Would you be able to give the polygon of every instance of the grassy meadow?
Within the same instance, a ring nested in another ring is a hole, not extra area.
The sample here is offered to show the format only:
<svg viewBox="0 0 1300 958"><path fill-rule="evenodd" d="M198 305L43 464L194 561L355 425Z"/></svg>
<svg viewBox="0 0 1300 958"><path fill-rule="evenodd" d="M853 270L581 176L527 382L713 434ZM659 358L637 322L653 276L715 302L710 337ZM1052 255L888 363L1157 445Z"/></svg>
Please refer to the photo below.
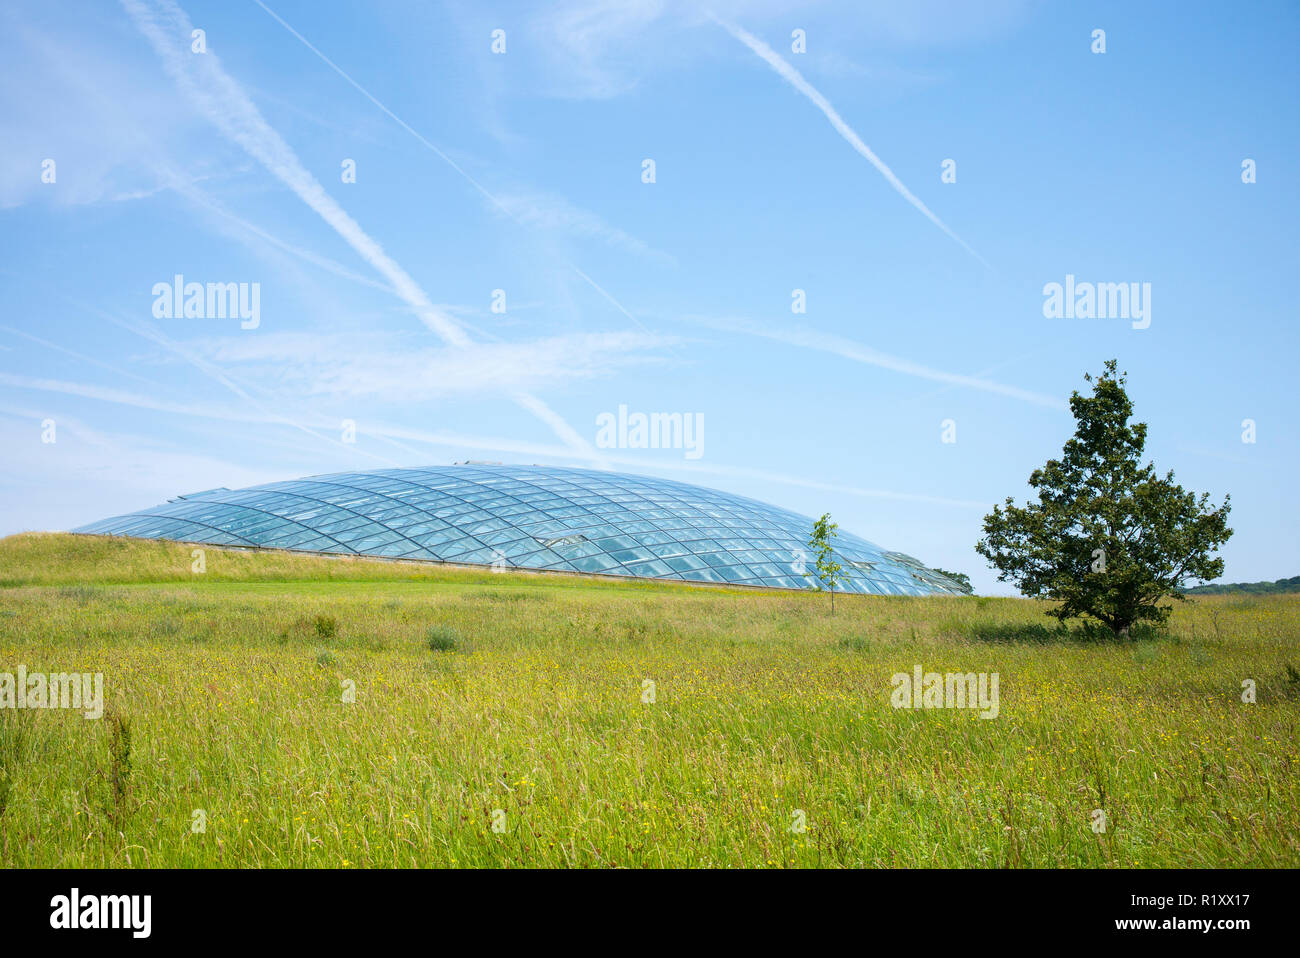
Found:
<svg viewBox="0 0 1300 958"><path fill-rule="evenodd" d="M103 672L105 717L93 721L71 711L0 709L0 864L10 867L611 867L634 866L880 867L1300 866L1300 595L1198 597L1178 606L1168 628L1119 643L1078 629L1058 633L1040 605L1020 599L839 597L832 616L826 595L763 592L206 549L206 572L191 572L191 546L36 533L0 539L0 672ZM891 708L892 673L926 671L1000 673L1000 715L987 721L972 710ZM1242 680L1255 680L1257 702L1242 703ZM1106 830L1093 831L1093 809L1105 811Z"/></svg>

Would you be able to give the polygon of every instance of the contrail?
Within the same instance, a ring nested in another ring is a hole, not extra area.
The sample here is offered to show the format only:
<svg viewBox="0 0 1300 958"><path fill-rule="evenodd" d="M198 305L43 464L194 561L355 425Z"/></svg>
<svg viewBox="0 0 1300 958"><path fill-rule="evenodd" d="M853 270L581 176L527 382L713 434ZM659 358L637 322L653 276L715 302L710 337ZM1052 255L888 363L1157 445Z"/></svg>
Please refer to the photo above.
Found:
<svg viewBox="0 0 1300 958"><path fill-rule="evenodd" d="M267 122L236 82L222 68L212 51L198 57L178 50L177 39L190 36L192 25L183 11L170 0L157 0L162 14L171 21L166 28L159 24L153 11L140 0L122 0L123 5L159 54L168 73L201 108L209 119L323 218L362 258L388 279L401 297L418 309L421 320L450 345L466 345L470 340L453 319L436 309L416 283L338 204L299 160L293 150Z"/></svg>
<svg viewBox="0 0 1300 958"><path fill-rule="evenodd" d="M225 209L189 183L184 185L173 184L171 188L191 201L232 222L266 242L308 263L340 277L397 296L395 288L349 269L336 261L307 249L288 243L269 233L252 223Z"/></svg>
<svg viewBox="0 0 1300 958"><path fill-rule="evenodd" d="M68 348L64 346L36 336L18 329L4 325L0 325L0 331L24 338L46 348L72 357L78 360L101 368L118 375L149 385L155 385L152 381L103 361Z"/></svg>
<svg viewBox="0 0 1300 958"><path fill-rule="evenodd" d="M504 215L522 226L526 225L524 221L511 206L491 192L433 143L408 124L328 57L261 0L252 0L332 70L424 146L438 156ZM651 331L616 299L573 263L569 262L570 268L603 297L646 332Z"/></svg>
<svg viewBox="0 0 1300 958"><path fill-rule="evenodd" d="M171 0L156 0L157 10L140 0L121 0L122 4L163 61L164 67L181 89L191 97L214 125L239 145L324 219L361 257L389 281L399 297L413 309L419 318L448 345L459 347L471 346L472 340L453 318L437 308L415 281L397 262L349 216L305 167L282 137L270 126L237 82L223 69L212 51L196 57L178 47L178 41L191 36L192 24L182 9ZM539 399L530 396L522 406L539 417L544 409L543 421L554 428L560 417ZM577 440L581 449L591 451L592 447L570 428L559 437L568 443ZM165 27L158 22L159 15L168 22Z"/></svg>
<svg viewBox="0 0 1300 958"><path fill-rule="evenodd" d="M987 261L938 218L923 202L910 191L842 118L825 97L804 78L802 74L764 42L741 28L708 14L711 19L748 47L822 111L833 127L852 147L878 170L899 194L986 267L991 268Z"/></svg>
<svg viewBox="0 0 1300 958"><path fill-rule="evenodd" d="M631 313L615 298L583 271L575 265L570 264L574 272L602 296L646 333L652 335L656 335L649 329L636 317Z"/></svg>
<svg viewBox="0 0 1300 958"><path fill-rule="evenodd" d="M882 352L864 344L842 337L799 326L765 327L742 320L689 316L691 322L727 332L737 332L794 346L834 354L848 360L878 367L914 377L983 391L1058 410L1067 409L1066 404L1058 398L1004 384L982 377L950 373Z"/></svg>

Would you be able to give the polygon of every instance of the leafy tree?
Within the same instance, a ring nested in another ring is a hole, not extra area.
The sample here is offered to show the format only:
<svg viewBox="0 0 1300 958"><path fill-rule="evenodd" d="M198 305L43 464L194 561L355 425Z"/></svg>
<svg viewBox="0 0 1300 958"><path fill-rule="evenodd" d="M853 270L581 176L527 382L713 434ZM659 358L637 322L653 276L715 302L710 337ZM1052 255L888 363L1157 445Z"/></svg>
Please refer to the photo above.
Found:
<svg viewBox="0 0 1300 958"><path fill-rule="evenodd" d="M807 545L816 552L815 573L803 573L806 578L815 578L814 586L819 592L826 586L831 594L831 611L834 612L834 597L836 585L845 582L844 569L834 558L831 541L837 534L838 525L830 521L830 514L826 513L816 520Z"/></svg>
<svg viewBox="0 0 1300 958"><path fill-rule="evenodd" d="M966 589L967 593L974 593L968 575L962 573L950 572L934 566L933 571L953 580Z"/></svg>
<svg viewBox="0 0 1300 958"><path fill-rule="evenodd" d="M1222 575L1223 559L1212 557L1233 533L1227 526L1230 497L1214 509L1206 493L1198 497L1173 482L1173 471L1160 478L1151 464L1139 465L1148 432L1145 423L1128 423L1133 407L1126 390L1127 374L1116 374L1116 360L1109 360L1101 377L1084 376L1094 386L1091 397L1074 392L1069 403L1078 427L1061 455L1030 475L1029 485L1038 492L1039 500L1018 508L1010 498L984 518L984 536L975 549L999 570L999 580L1012 582L1026 595L1056 599L1060 605L1048 613L1062 621L1086 614L1108 625L1115 634L1127 635L1131 625L1142 620L1165 621L1171 607L1158 605L1165 597L1184 598L1178 591L1184 579L1209 580Z"/></svg>

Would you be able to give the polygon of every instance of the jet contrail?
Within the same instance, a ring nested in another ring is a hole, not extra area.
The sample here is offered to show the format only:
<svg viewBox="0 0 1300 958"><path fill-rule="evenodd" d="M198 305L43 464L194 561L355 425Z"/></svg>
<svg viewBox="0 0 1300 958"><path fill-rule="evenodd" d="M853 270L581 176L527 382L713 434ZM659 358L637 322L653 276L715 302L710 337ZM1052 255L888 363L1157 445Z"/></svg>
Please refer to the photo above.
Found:
<svg viewBox="0 0 1300 958"><path fill-rule="evenodd" d="M1067 405L1059 398L1004 384L981 377L951 373L882 352L864 344L838 336L799 326L770 327L757 325L744 320L690 316L685 318L696 324L729 332L737 332L799 347L834 354L848 360L875 366L910 376L983 391L1058 410L1068 409Z"/></svg>
<svg viewBox="0 0 1300 958"><path fill-rule="evenodd" d="M521 225L526 225L523 218L506 202L492 193L433 143L408 124L335 63L261 0L252 0L286 30L343 79L424 146L443 160L504 215ZM621 312L647 333L652 332L616 299L573 263L569 262L569 266L587 283Z"/></svg>
<svg viewBox="0 0 1300 958"><path fill-rule="evenodd" d="M973 249L934 214L920 199L916 197L861 139L841 117L825 97L804 78L802 74L764 42L741 28L708 14L715 22L748 47L822 111L836 131L861 155L869 161L902 196L944 232L984 265L990 268L988 262Z"/></svg>
<svg viewBox="0 0 1300 958"><path fill-rule="evenodd" d="M239 84L224 70L213 52L195 57L177 45L191 36L192 24L183 10L171 0L155 0L156 7L140 0L121 0L122 4L163 61L164 68L218 129L239 145L324 219L361 257L389 281L399 297L412 308L420 319L448 345L459 347L471 346L472 340L454 319L436 307L413 278L397 263L349 216L305 167L282 137L270 126ZM529 396L520 404L554 429L561 418L539 399ZM559 438L589 452L593 448L567 425Z"/></svg>
<svg viewBox="0 0 1300 958"><path fill-rule="evenodd" d="M233 78L226 73L212 51L198 57L178 49L178 39L190 37L192 25L183 11L170 0L158 0L158 12L139 0L122 0L123 5L158 53L168 73L202 109L208 119L311 207L367 262L389 280L401 298L417 307L421 320L450 345L466 345L470 340L454 320L435 308L413 279L348 215L298 159L293 150L267 122ZM158 13L170 21L165 27L158 22Z"/></svg>

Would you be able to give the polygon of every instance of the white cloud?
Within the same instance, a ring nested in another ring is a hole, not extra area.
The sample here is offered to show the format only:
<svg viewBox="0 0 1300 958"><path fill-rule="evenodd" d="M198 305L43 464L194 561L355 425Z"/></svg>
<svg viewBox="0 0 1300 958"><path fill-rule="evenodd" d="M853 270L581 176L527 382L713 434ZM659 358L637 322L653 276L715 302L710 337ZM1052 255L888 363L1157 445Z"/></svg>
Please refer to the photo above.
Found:
<svg viewBox="0 0 1300 958"><path fill-rule="evenodd" d="M646 29L663 15L666 6L663 0L584 0L549 8L533 25L544 34L545 42L540 47L564 68L554 72L561 84L551 91L554 95L601 99L614 97L630 90L633 84L623 66L629 54L644 42Z"/></svg>
<svg viewBox="0 0 1300 958"><path fill-rule="evenodd" d="M65 206L148 197L165 188L150 166L141 164L140 156L158 157L166 155L166 147L153 141L153 132L139 122L141 116L170 116L173 138L185 137L193 120L176 115L168 98L83 36L103 27L94 9L63 24L58 41L34 27L9 18L0 30L0 60L12 81L0 85L0 209L40 201ZM55 183L41 182L44 160L54 160Z"/></svg>
<svg viewBox="0 0 1300 958"><path fill-rule="evenodd" d="M291 396L347 400L363 398L396 403L436 400L457 395L509 397L517 392L608 376L619 368L660 361L649 352L673 341L633 331L599 333L578 333L519 343L500 342L453 349L420 347L407 337L376 333L275 333L204 340L190 345L239 380L260 382L276 393ZM546 417L542 408L529 407L540 418Z"/></svg>

